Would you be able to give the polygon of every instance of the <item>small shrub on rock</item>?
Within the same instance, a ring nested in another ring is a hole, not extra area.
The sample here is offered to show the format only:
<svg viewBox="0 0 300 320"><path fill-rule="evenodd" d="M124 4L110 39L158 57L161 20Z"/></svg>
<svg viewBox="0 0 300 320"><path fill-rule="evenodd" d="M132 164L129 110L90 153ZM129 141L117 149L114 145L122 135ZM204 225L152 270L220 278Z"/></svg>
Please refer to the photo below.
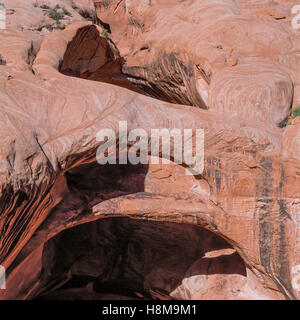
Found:
<svg viewBox="0 0 300 320"><path fill-rule="evenodd" d="M106 38L108 38L108 30L107 29L103 29L102 31L102 35Z"/></svg>
<svg viewBox="0 0 300 320"><path fill-rule="evenodd" d="M293 110L293 119L299 116L300 116L300 107L297 107L297 108Z"/></svg>
<svg viewBox="0 0 300 320"><path fill-rule="evenodd" d="M55 9L50 9L48 13L48 16L57 22L59 22L62 18L63 20L64 14L60 12L59 12Z"/></svg>

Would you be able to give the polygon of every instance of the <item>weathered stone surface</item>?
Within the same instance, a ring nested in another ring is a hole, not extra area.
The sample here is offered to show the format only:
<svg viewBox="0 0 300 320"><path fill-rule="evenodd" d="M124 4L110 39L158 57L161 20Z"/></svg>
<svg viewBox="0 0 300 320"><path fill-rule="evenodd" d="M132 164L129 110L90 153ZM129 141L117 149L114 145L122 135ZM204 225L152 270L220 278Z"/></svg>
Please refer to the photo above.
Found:
<svg viewBox="0 0 300 320"><path fill-rule="evenodd" d="M58 1L73 15L65 21L65 29L43 30L50 18L40 7L44 2L33 3L14 0L3 2L16 12L8 16L8 28L0 31L0 53L6 62L0 69L0 262L7 270L7 290L0 292L3 299L50 298L103 298L100 274L94 275L91 266L100 262L88 259L78 266L67 260L63 280L69 281L75 275L99 277L85 284L84 289L60 287L56 291L46 285L59 276L55 267L48 264L51 252L58 255L72 249L59 240L66 235L70 240L81 227L88 243L95 244L100 238L95 230L89 238L85 229L111 230L104 217L127 234L133 227L136 242L145 241L151 233L147 226L157 225L155 239L146 246L129 250L129 264L115 264L127 268L134 267L136 275L140 275L142 263L149 268L143 275L143 284L129 281L127 275L125 284L131 288L129 298L136 289L136 297L198 299L299 299L300 232L299 125L297 117L289 124L291 111L299 100L299 36L290 26L290 9L297 1L238 1L213 0L202 2L192 0L179 2L162 0L142 1L102 1L97 13L102 26L84 20L85 12L94 17L90 1ZM101 166L95 163L96 148L100 145L95 136L100 129L111 128L118 132L119 121L128 121L128 130L141 127L149 133L154 128L205 129L205 167L202 175L186 176L184 167L174 163L142 166ZM109 79L110 62L120 61L118 74L132 81L130 90L120 87L122 79ZM127 245L130 237L118 238L113 231L109 231L107 248L117 256L115 242ZM226 247L214 246L204 247L202 234L210 231L215 234L215 241L225 243ZM182 257L188 256L187 264L182 265L171 252L171 247L176 247ZM111 292L107 289L104 296L128 298L128 292ZM153 252L167 257L161 264L149 261ZM172 282L171 265L176 265L176 286L169 287ZM172 238L170 247L155 247L156 243L167 242L168 235ZM103 28L110 26L107 40L103 33ZM55 6L57 2L48 0L47 5ZM109 58L106 54L109 50L114 51ZM141 258L141 249L148 253ZM197 251L191 244L202 247ZM118 221L127 216L126 223ZM209 259L214 260L208 269Z"/></svg>

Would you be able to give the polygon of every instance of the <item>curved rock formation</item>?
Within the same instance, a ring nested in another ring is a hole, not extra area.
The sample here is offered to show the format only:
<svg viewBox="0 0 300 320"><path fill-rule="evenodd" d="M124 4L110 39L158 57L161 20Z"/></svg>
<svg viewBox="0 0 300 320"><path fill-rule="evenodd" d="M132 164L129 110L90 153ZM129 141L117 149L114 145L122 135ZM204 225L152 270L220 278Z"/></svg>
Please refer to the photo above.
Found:
<svg viewBox="0 0 300 320"><path fill-rule="evenodd" d="M70 14L62 17L58 23L49 16L49 9L42 9L43 4L55 9L58 1L31 1L10 0L3 3L15 13L7 16L7 30L0 30L0 53L5 64L0 65L0 262L7 270L6 290L0 292L2 299L82 298L84 294L93 299L108 297L170 299L299 299L300 232L299 121L291 118L292 109L296 108L299 94L299 36L291 27L290 9L296 1L245 1L211 0L203 2L191 0L179 2L162 0L142 1L97 1L97 20L91 1L60 0L59 10L64 7ZM150 135L152 128L204 129L205 139L204 172L199 176L186 175L186 163L135 165L99 165L96 161L96 150L101 144L96 138L97 132L104 128L113 129L118 135L119 121L127 121L128 131L141 127ZM100 266L100 260L90 258L96 253L110 252L112 257ZM73 258L87 247L92 247L82 261L76 265ZM78 252L70 244L78 232L83 238L78 239ZM115 293L111 288L117 280L123 289ZM171 247L162 247L157 244L168 241ZM65 263L63 270L56 266L61 260ZM71 255L66 259L59 258L66 252ZM97 246L105 239L107 246ZM119 252L116 243L125 248ZM157 253L157 261L150 258ZM126 274L133 269L135 274Z"/></svg>

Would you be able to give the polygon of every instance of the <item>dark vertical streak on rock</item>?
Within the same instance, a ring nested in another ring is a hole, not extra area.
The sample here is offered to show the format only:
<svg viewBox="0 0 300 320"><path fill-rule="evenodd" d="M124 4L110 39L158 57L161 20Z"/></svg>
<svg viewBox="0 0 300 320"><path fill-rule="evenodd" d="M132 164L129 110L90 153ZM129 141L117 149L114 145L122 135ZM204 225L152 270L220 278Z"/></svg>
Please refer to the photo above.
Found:
<svg viewBox="0 0 300 320"><path fill-rule="evenodd" d="M280 280L284 286L286 290L287 290L291 293L291 297L293 291L291 283L290 267L290 263L288 254L289 252L288 247L290 246L288 237L289 231L289 227L287 223L291 218L287 210L286 204L286 200L284 199L283 188L285 184L285 174L283 165L281 165L280 180L279 187L280 199L278 200L279 210L279 215L278 219L280 222L279 230L278 231L279 237L278 242L279 249L277 252L277 262L276 266L277 268L276 272L277 272Z"/></svg>
<svg viewBox="0 0 300 320"><path fill-rule="evenodd" d="M261 167L265 170L261 170L260 176L257 182L256 191L257 189L256 206L256 210L258 210L259 216L259 238L260 256L261 262L267 273L271 273L272 246L273 234L273 225L271 216L273 204L273 199L269 198L272 196L272 185L273 181L272 176L272 162L270 158L263 157L260 162Z"/></svg>
<svg viewBox="0 0 300 320"><path fill-rule="evenodd" d="M272 174L275 169L271 159L264 156L260 161L261 168L260 175L258 178L256 188L256 211L259 215L259 234L260 256L261 263L268 275L274 282L287 299L293 299L294 297L291 287L289 259L288 257L287 242L288 231L286 222L288 221L289 217L286 207L285 201L283 199L275 200L276 195L274 192L273 179ZM279 185L279 193L282 194L282 190L284 183L284 173L282 168L281 171L281 179Z"/></svg>

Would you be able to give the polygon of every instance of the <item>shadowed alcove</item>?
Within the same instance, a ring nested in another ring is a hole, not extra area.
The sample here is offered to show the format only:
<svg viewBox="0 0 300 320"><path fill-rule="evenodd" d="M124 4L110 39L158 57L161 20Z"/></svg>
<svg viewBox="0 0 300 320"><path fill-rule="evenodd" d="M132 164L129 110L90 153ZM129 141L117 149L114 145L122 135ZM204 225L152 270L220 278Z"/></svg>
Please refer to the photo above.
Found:
<svg viewBox="0 0 300 320"><path fill-rule="evenodd" d="M135 220L125 217L103 219L83 224L61 232L45 244L43 255L43 269L41 277L41 289L35 298L40 299L180 299L195 298L184 283L187 278L200 277L204 286L208 284L207 279L211 276L234 276L246 279L246 269L244 263L240 257L224 239L205 229L193 225L164 222ZM229 281L223 281L223 287Z"/></svg>

